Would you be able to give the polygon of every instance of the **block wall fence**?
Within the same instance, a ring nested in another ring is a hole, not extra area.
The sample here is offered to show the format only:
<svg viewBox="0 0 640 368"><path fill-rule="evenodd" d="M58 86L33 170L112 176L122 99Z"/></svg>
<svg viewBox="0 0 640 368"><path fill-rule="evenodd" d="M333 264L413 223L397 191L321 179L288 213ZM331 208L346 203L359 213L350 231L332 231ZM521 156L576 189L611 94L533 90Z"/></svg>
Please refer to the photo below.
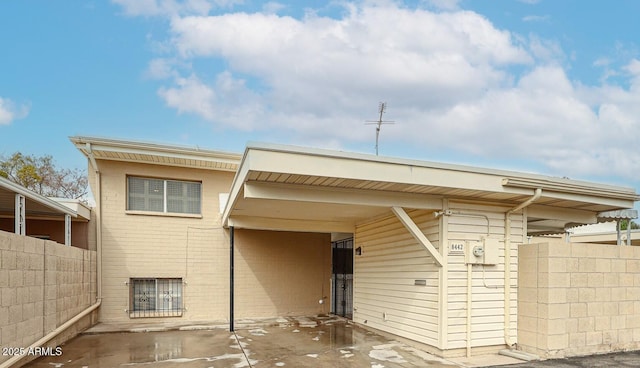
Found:
<svg viewBox="0 0 640 368"><path fill-rule="evenodd" d="M64 245L54 242L0 231L0 348L25 348L37 341L96 302L96 252ZM97 313L92 312L49 342L45 346L54 347L58 346L92 325L97 321ZM12 357L0 355L0 364ZM29 359L25 358L21 363Z"/></svg>
<svg viewBox="0 0 640 368"><path fill-rule="evenodd" d="M543 358L556 358L640 349L640 247L579 243L568 243L559 240L536 244L527 244L519 246L518 297L518 345L521 350L536 354Z"/></svg>

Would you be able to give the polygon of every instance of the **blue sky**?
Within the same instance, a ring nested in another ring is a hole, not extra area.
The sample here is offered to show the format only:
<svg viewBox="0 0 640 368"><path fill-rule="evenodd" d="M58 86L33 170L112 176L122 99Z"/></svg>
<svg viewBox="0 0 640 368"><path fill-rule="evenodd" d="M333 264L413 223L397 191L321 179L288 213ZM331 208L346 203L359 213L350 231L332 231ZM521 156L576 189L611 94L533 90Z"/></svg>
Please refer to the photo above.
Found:
<svg viewBox="0 0 640 368"><path fill-rule="evenodd" d="M397 122L382 128L379 154L542 173L640 188L640 23L640 2L633 0L602 1L552 0L309 1L267 2L244 0L72 0L62 1L8 0L0 4L0 156L19 151L30 154L52 154L61 167L85 167L83 159L66 137L84 135L168 143L241 152L247 141L261 141L374 153L375 129L363 122L377 118L378 102L387 101L386 119Z"/></svg>

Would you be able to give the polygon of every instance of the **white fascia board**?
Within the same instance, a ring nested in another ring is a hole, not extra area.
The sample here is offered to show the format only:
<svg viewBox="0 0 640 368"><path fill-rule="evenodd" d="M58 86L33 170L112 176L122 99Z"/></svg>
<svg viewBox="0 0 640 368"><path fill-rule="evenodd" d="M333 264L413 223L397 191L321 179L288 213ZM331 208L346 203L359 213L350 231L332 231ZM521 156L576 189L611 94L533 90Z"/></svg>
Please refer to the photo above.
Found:
<svg viewBox="0 0 640 368"><path fill-rule="evenodd" d="M249 148L246 148L234 177L229 193L228 199L222 214L222 223L224 227L233 226L229 222L231 211L235 206L239 198L238 197L244 187L244 183L246 182L249 171Z"/></svg>
<svg viewBox="0 0 640 368"><path fill-rule="evenodd" d="M543 198L548 199L564 200L569 201L574 201L597 205L602 205L616 208L625 209L630 208L634 206L634 200L626 199L624 198L608 197L596 194L597 191L590 195L585 193L560 192L549 190L543 190Z"/></svg>
<svg viewBox="0 0 640 368"><path fill-rule="evenodd" d="M88 220L90 220L91 212L91 207L77 199L73 199L54 197L50 197L48 198L70 209L75 211L78 215L78 216Z"/></svg>
<svg viewBox="0 0 640 368"><path fill-rule="evenodd" d="M26 188L0 176L0 187L7 189L15 193L20 194L29 199L49 208L57 211L63 214L67 214L73 217L78 217L77 212L61 204L41 195L31 191Z"/></svg>
<svg viewBox="0 0 640 368"><path fill-rule="evenodd" d="M533 204L527 208L527 217L532 218L551 219L560 220L568 223L593 224L598 222L596 214L595 212L575 209L554 207Z"/></svg>
<svg viewBox="0 0 640 368"><path fill-rule="evenodd" d="M197 147L186 147L135 141L129 141L88 137L70 137L70 139L86 156L86 143L90 143L92 151L96 152L103 151L118 153L148 155L153 155L162 157L213 162L236 165L240 162L241 155L236 153L201 149ZM96 157L100 160L105 158Z"/></svg>
<svg viewBox="0 0 640 368"><path fill-rule="evenodd" d="M356 153L290 146L259 143L249 143L246 148L255 151L285 154L284 156L298 156L324 158L318 161L323 173L336 172L336 175L327 174L322 176L332 176L359 179L363 179L360 174L368 172L369 162L380 171L374 176L369 175L363 180L377 180L393 182L405 182L467 189L484 190L493 192L522 193L522 188L531 189L541 188L546 192L547 190L568 193L580 193L596 197L610 197L622 199L629 201L639 201L640 197L633 188L601 184L536 174L434 162L394 158ZM336 162L335 160L359 162L354 171L349 165L340 168L340 165L327 166L321 163ZM302 168L299 174L306 175L319 174L313 167ZM470 186L470 182L479 180L476 185ZM441 173L434 178L431 173ZM407 176L411 179L403 181L402 178ZM388 172L381 172L383 167ZM279 163L273 161L274 167ZM293 159L288 164L295 163ZM495 179L501 181L496 184Z"/></svg>
<svg viewBox="0 0 640 368"><path fill-rule="evenodd" d="M275 151L254 151L252 152L251 169L257 171L303 175L332 177L368 181L375 181L416 185L441 186L439 187L496 192L507 192L502 184L503 177L482 173L465 172L456 170L421 166L415 166L392 162L365 160L355 160L349 157L327 156L308 156Z"/></svg>
<svg viewBox="0 0 640 368"><path fill-rule="evenodd" d="M279 200L337 204L358 205L381 207L390 207L397 206L417 209L442 210L442 198L429 195L391 192L372 190L324 187L296 184L289 184L254 182L245 182L244 187L244 198Z"/></svg>
<svg viewBox="0 0 640 368"><path fill-rule="evenodd" d="M510 177L503 179L503 185L508 187L529 188L533 189L540 188L543 190L545 197L552 193L572 194L593 197L602 197L607 199L620 200L624 200L633 207L633 202L640 200L640 197L633 188L621 187L603 184L582 182L568 179L545 180L530 178L516 178Z"/></svg>
<svg viewBox="0 0 640 368"><path fill-rule="evenodd" d="M588 233L576 234L572 234L571 237L572 242L594 243L607 242L617 242L617 231L610 231L612 232ZM640 230L631 230L631 240L640 240ZM624 230L622 235L626 241L626 230Z"/></svg>
<svg viewBox="0 0 640 368"><path fill-rule="evenodd" d="M333 232L352 233L355 231L355 224L342 221L324 221L274 218L270 218L251 216L235 216L228 219L227 225L236 228L240 228L260 230L285 231L308 232L316 232L329 233Z"/></svg>

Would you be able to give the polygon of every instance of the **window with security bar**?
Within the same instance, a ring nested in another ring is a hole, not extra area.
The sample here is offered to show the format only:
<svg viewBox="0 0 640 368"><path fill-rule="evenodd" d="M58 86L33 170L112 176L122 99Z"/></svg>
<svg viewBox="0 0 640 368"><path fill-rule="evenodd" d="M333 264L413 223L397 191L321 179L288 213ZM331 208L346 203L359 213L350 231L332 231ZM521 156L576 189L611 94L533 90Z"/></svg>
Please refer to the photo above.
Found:
<svg viewBox="0 0 640 368"><path fill-rule="evenodd" d="M130 308L129 312L131 318L150 317L181 316L183 311L183 302L182 291L183 283L181 278L136 278L130 280Z"/></svg>
<svg viewBox="0 0 640 368"><path fill-rule="evenodd" d="M127 210L169 213L201 214L201 182L196 182L161 179L137 177L131 176L127 178L127 193L128 197Z"/></svg>

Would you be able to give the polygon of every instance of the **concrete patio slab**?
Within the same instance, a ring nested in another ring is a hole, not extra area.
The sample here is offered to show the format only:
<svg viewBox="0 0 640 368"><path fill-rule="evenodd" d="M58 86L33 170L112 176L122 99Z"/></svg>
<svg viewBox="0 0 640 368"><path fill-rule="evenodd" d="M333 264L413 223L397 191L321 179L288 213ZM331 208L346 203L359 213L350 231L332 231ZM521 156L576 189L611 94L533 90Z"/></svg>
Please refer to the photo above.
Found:
<svg viewBox="0 0 640 368"><path fill-rule="evenodd" d="M281 318L266 320L244 320L234 333L220 327L225 324L205 323L185 326L173 325L129 325L125 330L138 332L113 332L115 328L126 326L100 325L62 346L63 355L59 357L43 357L25 366L34 368L101 367L237 367L356 367L379 368L425 367L442 368L466 367L495 364L506 364L518 362L514 359L496 356L476 357L456 362L440 358L394 339L373 332L336 317L313 317Z"/></svg>

